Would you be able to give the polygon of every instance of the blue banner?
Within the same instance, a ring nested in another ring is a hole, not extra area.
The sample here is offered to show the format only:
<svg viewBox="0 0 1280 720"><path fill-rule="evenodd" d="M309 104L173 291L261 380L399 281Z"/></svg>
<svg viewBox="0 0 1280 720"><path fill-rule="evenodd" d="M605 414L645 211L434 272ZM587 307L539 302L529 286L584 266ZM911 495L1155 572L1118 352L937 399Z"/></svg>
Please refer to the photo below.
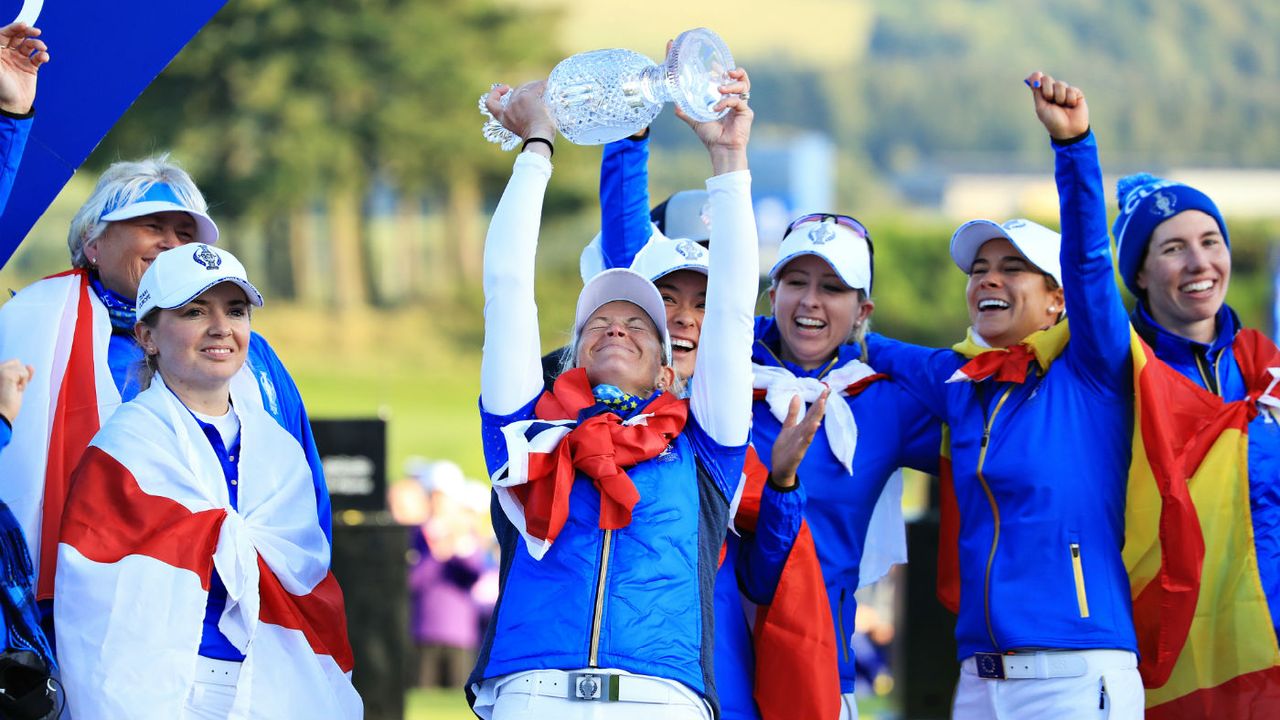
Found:
<svg viewBox="0 0 1280 720"><path fill-rule="evenodd" d="M18 18L40 28L52 60L40 69L32 129L8 205L0 219L0 268L6 263L37 220L104 136L147 86L227 1L223 0L0 0L0 26Z"/></svg>

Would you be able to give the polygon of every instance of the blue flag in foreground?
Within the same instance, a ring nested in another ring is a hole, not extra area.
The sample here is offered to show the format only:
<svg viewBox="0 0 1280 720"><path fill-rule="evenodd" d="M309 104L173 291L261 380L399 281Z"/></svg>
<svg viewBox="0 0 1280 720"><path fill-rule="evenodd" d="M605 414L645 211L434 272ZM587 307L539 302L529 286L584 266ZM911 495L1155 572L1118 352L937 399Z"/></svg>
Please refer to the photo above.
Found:
<svg viewBox="0 0 1280 720"><path fill-rule="evenodd" d="M41 39L49 44L52 61L40 70L35 104L36 116L10 199L0 219L0 268L5 264L44 211L117 120L149 84L224 4L227 0L113 0L109 2L87 2L75 0L0 0L0 25L18 18L42 29Z"/></svg>

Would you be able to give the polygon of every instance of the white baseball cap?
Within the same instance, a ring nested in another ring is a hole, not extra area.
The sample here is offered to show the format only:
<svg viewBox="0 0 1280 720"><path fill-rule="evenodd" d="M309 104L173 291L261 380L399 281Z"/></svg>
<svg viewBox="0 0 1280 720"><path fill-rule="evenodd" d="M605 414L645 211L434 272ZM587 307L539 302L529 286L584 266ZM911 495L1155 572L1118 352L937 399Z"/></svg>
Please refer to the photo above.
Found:
<svg viewBox="0 0 1280 720"><path fill-rule="evenodd" d="M136 319L140 321L155 308L170 309L183 306L214 286L224 282L232 282L243 289L250 303L255 306L263 306L262 294L248 281L244 267L230 252L201 243L192 243L168 250L159 254L144 273L139 283L136 312Z"/></svg>
<svg viewBox="0 0 1280 720"><path fill-rule="evenodd" d="M671 343L667 328L666 311L661 295L652 282L644 276L629 268L615 268L598 273L586 283L578 298L571 347L575 349L583 326L600 307L613 301L625 301L637 305L647 314L656 327L662 343L665 364L671 364Z"/></svg>
<svg viewBox="0 0 1280 720"><path fill-rule="evenodd" d="M965 223L956 230L951 239L950 250L953 260L964 273L969 273L982 245L991 240L1001 238L1007 239L1028 261L1041 271L1053 277L1058 285L1062 285L1060 258L1061 236L1057 233L1029 220L1018 218L999 224L989 220L973 220Z"/></svg>
<svg viewBox="0 0 1280 720"><path fill-rule="evenodd" d="M699 242L710 241L710 217L709 196L706 190L686 190L675 193L651 211L651 219L668 238L684 238Z"/></svg>
<svg viewBox="0 0 1280 720"><path fill-rule="evenodd" d="M770 277L776 279L788 262L802 255L814 255L826 261L848 287L862 290L870 295L873 277L870 240L868 235L860 234L840 221L837 216L822 214L819 219L792 225L779 246L778 259L770 271Z"/></svg>
<svg viewBox="0 0 1280 720"><path fill-rule="evenodd" d="M169 184L161 182L155 182L139 197L130 202L122 202L117 197L116 202L109 202L99 217L100 221L112 222L140 217L163 212L183 212L192 216L197 226L195 241L206 244L215 244L219 237L219 232L215 223L206 213L187 207Z"/></svg>
<svg viewBox="0 0 1280 720"><path fill-rule="evenodd" d="M693 240L687 239L670 239L656 232L636 255L631 265L631 269L653 282L664 276L680 270L691 270L708 275L709 250Z"/></svg>

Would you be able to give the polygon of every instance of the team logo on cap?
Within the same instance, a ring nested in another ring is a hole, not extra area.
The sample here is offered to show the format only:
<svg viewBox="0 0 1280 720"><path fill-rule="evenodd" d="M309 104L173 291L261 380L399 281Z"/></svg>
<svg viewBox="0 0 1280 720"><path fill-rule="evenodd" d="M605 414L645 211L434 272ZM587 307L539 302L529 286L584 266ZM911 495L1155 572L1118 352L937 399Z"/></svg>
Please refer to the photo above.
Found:
<svg viewBox="0 0 1280 720"><path fill-rule="evenodd" d="M705 254L705 250L698 244L690 240L683 240L677 244L675 251L686 259L693 260L699 259Z"/></svg>
<svg viewBox="0 0 1280 720"><path fill-rule="evenodd" d="M200 245L193 254L193 259L198 263L202 265L208 270L217 270L220 266L222 262L221 257L206 245Z"/></svg>
<svg viewBox="0 0 1280 720"><path fill-rule="evenodd" d="M1154 196L1154 206L1151 208L1153 213L1167 218L1174 214L1177 201L1176 196L1163 192L1157 192Z"/></svg>
<svg viewBox="0 0 1280 720"><path fill-rule="evenodd" d="M136 302L139 307L144 305L151 299L151 294L149 290L143 290L139 295Z"/></svg>
<svg viewBox="0 0 1280 720"><path fill-rule="evenodd" d="M824 245L837 237L834 232L827 223L820 223L817 227L813 228L808 234L809 241L816 245Z"/></svg>
<svg viewBox="0 0 1280 720"><path fill-rule="evenodd" d="M1006 221L1002 226L1003 229L1008 230L1014 230L1025 226L1026 222L1019 219Z"/></svg>

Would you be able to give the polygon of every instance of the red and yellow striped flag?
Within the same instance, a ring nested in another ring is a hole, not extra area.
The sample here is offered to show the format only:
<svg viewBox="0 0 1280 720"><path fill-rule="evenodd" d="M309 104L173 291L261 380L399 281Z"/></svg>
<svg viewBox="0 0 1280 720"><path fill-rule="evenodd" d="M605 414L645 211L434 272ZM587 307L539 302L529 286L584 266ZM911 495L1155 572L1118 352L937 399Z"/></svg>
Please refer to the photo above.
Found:
<svg viewBox="0 0 1280 720"><path fill-rule="evenodd" d="M1258 415L1257 400L1271 382L1266 368L1280 366L1280 350L1256 332L1245 330L1238 335L1233 349L1251 393L1244 401L1227 402L1202 389L1158 359L1147 345L1133 334L1135 393L1134 442L1126 509L1126 539L1123 555L1130 576L1149 718L1280 718L1280 652L1258 569L1250 510L1248 463L1248 422Z"/></svg>

